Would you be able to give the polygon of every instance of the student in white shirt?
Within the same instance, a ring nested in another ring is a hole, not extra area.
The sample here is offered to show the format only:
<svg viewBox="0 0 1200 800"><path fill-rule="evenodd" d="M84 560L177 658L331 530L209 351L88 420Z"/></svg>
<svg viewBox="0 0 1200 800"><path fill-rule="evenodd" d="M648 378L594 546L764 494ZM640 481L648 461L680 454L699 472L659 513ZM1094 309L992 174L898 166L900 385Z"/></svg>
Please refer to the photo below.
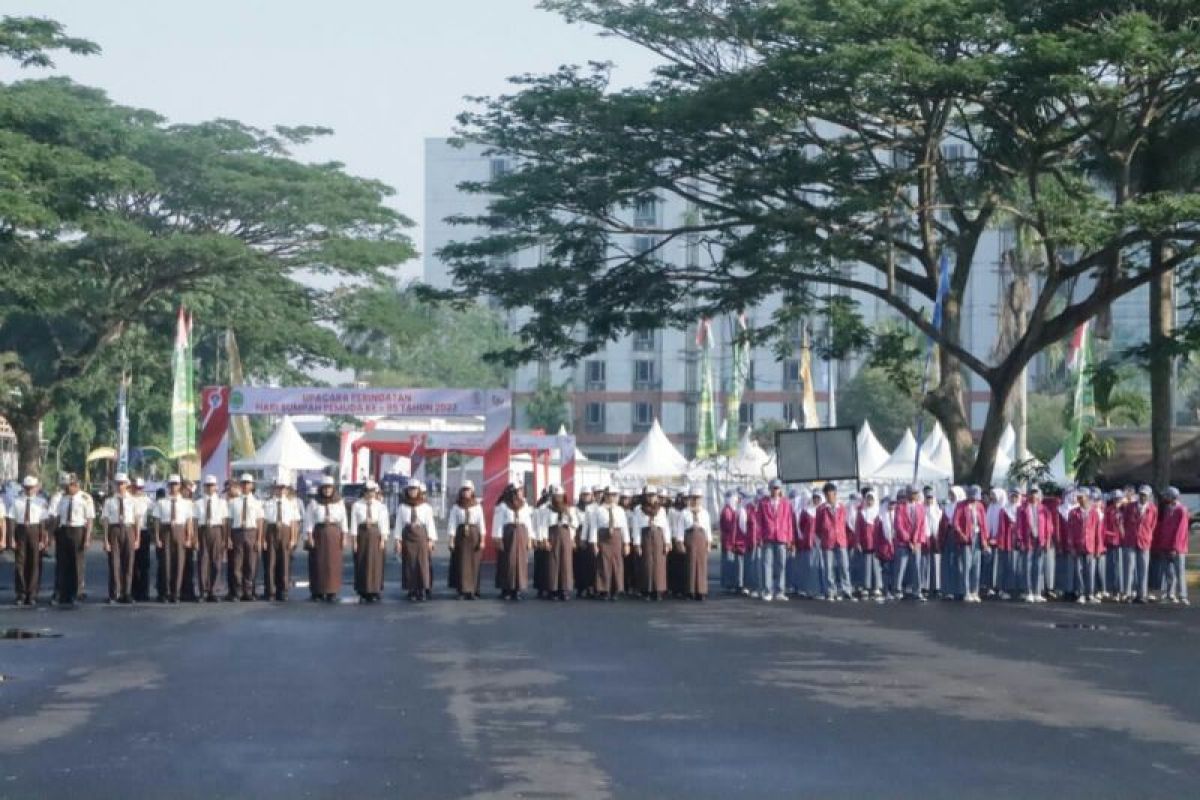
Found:
<svg viewBox="0 0 1200 800"><path fill-rule="evenodd" d="M535 525L531 508L525 499L523 490L518 484L509 484L495 509L492 524L492 538L498 542L496 569L496 586L501 592L501 599L521 600L529 578L528 564L530 543Z"/></svg>
<svg viewBox="0 0 1200 800"><path fill-rule="evenodd" d="M194 501L195 524L197 528L199 593L201 598L208 602L217 602L215 584L220 572L220 567L228 549L228 528L229 512L227 502L220 494L217 478L213 475L204 477L202 497Z"/></svg>
<svg viewBox="0 0 1200 800"><path fill-rule="evenodd" d="M387 506L378 496L378 484L371 479L365 483L363 496L352 505L350 531L354 561L355 590L361 603L373 603L379 600L383 590L384 569L386 550L386 536L390 530Z"/></svg>
<svg viewBox="0 0 1200 800"><path fill-rule="evenodd" d="M27 475L22 482L23 493L8 506L9 543L15 551L14 572L15 604L31 606L36 604L40 583L42 558L48 545L49 536L47 526L49 519L49 510L45 501L37 495L38 479Z"/></svg>
<svg viewBox="0 0 1200 800"><path fill-rule="evenodd" d="M309 563L310 590L314 599L334 603L341 588L345 542L348 520L345 505L336 489L334 479L330 476L324 476L321 481L316 498L310 502L305 525L306 546L311 552Z"/></svg>
<svg viewBox="0 0 1200 800"><path fill-rule="evenodd" d="M590 527L594 538L592 546L597 558L596 587L598 594L612 603L623 590L623 557L630 549L628 520L625 510L619 505L617 492L610 487L605 487L603 501L591 514Z"/></svg>
<svg viewBox="0 0 1200 800"><path fill-rule="evenodd" d="M426 500L426 488L421 480L413 480L405 488L401 502L397 509L393 532L394 548L400 556L402 565L402 584L410 601L419 602L432 599L432 556L437 538L436 523L432 508Z"/></svg>
<svg viewBox="0 0 1200 800"><path fill-rule="evenodd" d="M683 543L687 555L686 593L692 600L703 601L708 592L708 555L713 543L712 525L709 513L701 504L703 493L698 487L693 487L688 490L686 507L679 514L674 536L675 540Z"/></svg>
<svg viewBox="0 0 1200 800"><path fill-rule="evenodd" d="M245 473L240 477L238 490L230 493L234 495L229 502L229 546L228 577L229 599L236 601L254 601L258 564L264 541L263 511L261 502L255 495L255 480L251 474Z"/></svg>
<svg viewBox="0 0 1200 800"><path fill-rule="evenodd" d="M55 593L55 602L73 606L80 593L80 574L84 571L86 550L90 542L90 532L93 515L88 512L95 506L81 489L77 476L71 475L68 479L67 491L60 501L57 515L58 529L56 538Z"/></svg>
<svg viewBox="0 0 1200 800"><path fill-rule="evenodd" d="M670 552L672 533L667 513L660 505L660 496L648 487L642 496L641 502L628 516L629 520L631 541L640 547L641 566L639 570L642 584L640 588L647 600L659 602L667 595L667 557Z"/></svg>
<svg viewBox="0 0 1200 800"><path fill-rule="evenodd" d="M581 492L577 506L581 519L581 525L577 533L573 562L573 577L577 597L593 597L596 571L595 554L592 545L595 536L590 527L591 515L596 506L596 495L598 488L585 488Z"/></svg>
<svg viewBox="0 0 1200 800"><path fill-rule="evenodd" d="M541 511L540 526L540 538L544 540L548 556L546 590L550 597L565 602L573 590L573 556L576 534L582 524L579 513L560 486L552 486L550 490L550 500Z"/></svg>
<svg viewBox="0 0 1200 800"><path fill-rule="evenodd" d="M157 525L156 545L160 548L159 563L159 581L162 593L159 598L159 602L178 603L183 589L186 550L194 546L194 507L192 501L181 494L181 476L172 474L167 479L167 495L155 503L152 513Z"/></svg>
<svg viewBox="0 0 1200 800"><path fill-rule="evenodd" d="M149 600L150 571L150 552L153 547L155 538L151 522L152 500L145 491L145 480L137 476L133 481L131 498L136 510L136 517L138 528L138 539L139 545L135 553L131 591L133 600L137 602L145 602Z"/></svg>
<svg viewBox="0 0 1200 800"><path fill-rule="evenodd" d="M286 482L277 477L272 488L272 496L262 503L263 511L264 537L263 552L264 600L283 602L287 600L290 583L291 555L298 539L299 507L292 496L288 498Z"/></svg>
<svg viewBox="0 0 1200 800"><path fill-rule="evenodd" d="M137 508L129 491L130 482L126 474L117 472L114 482L115 488L113 495L106 500L103 510L104 549L107 555L109 576L108 589L108 603L132 603L132 583L134 555L137 549L139 532L137 521Z"/></svg>
<svg viewBox="0 0 1200 800"><path fill-rule="evenodd" d="M451 554L451 564L449 572L449 588L457 590L459 599L473 600L480 598L480 583L479 578L484 538L486 534L485 516L476 496L474 483L466 480L461 487L454 505L450 509L447 524L447 533Z"/></svg>

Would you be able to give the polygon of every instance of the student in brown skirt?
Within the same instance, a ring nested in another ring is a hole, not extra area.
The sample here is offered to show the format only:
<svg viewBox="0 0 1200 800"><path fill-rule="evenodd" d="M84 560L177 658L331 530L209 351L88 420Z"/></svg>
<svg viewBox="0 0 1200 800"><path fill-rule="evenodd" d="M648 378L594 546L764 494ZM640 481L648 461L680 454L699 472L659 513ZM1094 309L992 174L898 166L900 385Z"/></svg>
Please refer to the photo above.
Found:
<svg viewBox="0 0 1200 800"><path fill-rule="evenodd" d="M457 590L459 599L475 600L479 598L480 582L479 578L484 538L486 531L483 510L475 495L475 487L472 481L465 481L460 489L456 501L448 516L448 541L452 555L449 582L450 588Z"/></svg>
<svg viewBox="0 0 1200 800"><path fill-rule="evenodd" d="M596 588L598 596L613 602L623 589L624 568L623 557L630 551L628 519L624 509L619 505L617 493L609 486L604 492L603 503L592 512L590 524L591 531L595 538L592 546L597 559Z"/></svg>
<svg viewBox="0 0 1200 800"><path fill-rule="evenodd" d="M685 561L686 595L695 601L702 601L708 593L708 554L713 542L712 527L709 513L702 505L702 491L694 486L687 492L687 506L679 514L674 536L677 542L682 543L685 553Z"/></svg>
<svg viewBox="0 0 1200 800"><path fill-rule="evenodd" d="M667 595L667 558L671 545L671 531L667 513L659 504L659 495L648 488L641 498L641 505L630 514L631 539L634 547L640 547L640 566L638 571L642 582L641 587L646 600L658 602Z"/></svg>
<svg viewBox="0 0 1200 800"><path fill-rule="evenodd" d="M313 599L334 604L341 589L343 558L348 520L345 505L337 492L332 476L326 476L321 480L316 498L310 503L305 524L307 542L305 547L311 551L309 578Z"/></svg>
<svg viewBox="0 0 1200 800"><path fill-rule="evenodd" d="M492 524L492 536L497 545L496 586L501 592L501 599L521 600L528 581L528 556L534 521L531 508L525 500L523 488L513 483L505 491L495 509Z"/></svg>
<svg viewBox="0 0 1200 800"><path fill-rule="evenodd" d="M397 509L393 532L394 547L402 562L402 584L410 601L421 602L432 599L432 579L431 560L437 538L436 524L432 507L427 503L425 487L422 481L413 480L405 488L401 503Z"/></svg>
<svg viewBox="0 0 1200 800"><path fill-rule="evenodd" d="M350 530L354 560L354 585L360 603L377 603L383 591L384 566L386 555L386 532L390 530L387 507L378 497L378 484L369 479L365 484L363 496L352 507L350 517Z"/></svg>
<svg viewBox="0 0 1200 800"><path fill-rule="evenodd" d="M640 593L642 584L639 573L641 556L637 545L630 535L630 545L623 557L623 573L624 593L632 595ZM632 490L622 488L618 502L626 514L627 519L640 502L641 497L647 491L652 491L647 487L636 498Z"/></svg>
<svg viewBox="0 0 1200 800"><path fill-rule="evenodd" d="M547 560L546 590L548 597L565 602L573 590L573 559L577 534L581 526L581 519L578 511L566 496L564 488L556 486L550 489L550 501L542 510L540 521L540 539L544 544Z"/></svg>

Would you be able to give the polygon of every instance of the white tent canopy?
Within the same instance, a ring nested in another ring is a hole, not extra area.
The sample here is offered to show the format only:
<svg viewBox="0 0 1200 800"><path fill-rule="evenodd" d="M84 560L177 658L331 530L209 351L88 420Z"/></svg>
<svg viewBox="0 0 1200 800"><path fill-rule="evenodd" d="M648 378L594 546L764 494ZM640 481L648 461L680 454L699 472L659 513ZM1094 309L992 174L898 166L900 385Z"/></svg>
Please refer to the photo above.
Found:
<svg viewBox="0 0 1200 800"><path fill-rule="evenodd" d="M281 477L289 481L299 473L321 471L336 462L324 457L303 439L290 417L285 416L272 434L262 445L253 456L233 462L232 468L239 471L246 470L259 471L268 477Z"/></svg>
<svg viewBox="0 0 1200 800"><path fill-rule="evenodd" d="M868 422L864 420L856 438L856 446L858 462L859 474L863 476L871 476L877 471L888 461L889 455L887 451L876 438Z"/></svg>
<svg viewBox="0 0 1200 800"><path fill-rule="evenodd" d="M671 443L663 431L657 419L655 419L649 432L631 453L619 462L616 472L619 477L648 479L653 478L676 478L686 475L688 471L688 461Z"/></svg>
<svg viewBox="0 0 1200 800"><path fill-rule="evenodd" d="M869 476L872 481L891 482L905 482L913 480L914 463L917 461L918 447L910 428L884 465ZM951 474L937 468L929 457L922 454L918 465L916 477L917 481L949 480Z"/></svg>
<svg viewBox="0 0 1200 800"><path fill-rule="evenodd" d="M738 451L728 462L728 471L732 474L770 480L777 476L776 466L771 456L754 440L749 427L744 433L739 443Z"/></svg>

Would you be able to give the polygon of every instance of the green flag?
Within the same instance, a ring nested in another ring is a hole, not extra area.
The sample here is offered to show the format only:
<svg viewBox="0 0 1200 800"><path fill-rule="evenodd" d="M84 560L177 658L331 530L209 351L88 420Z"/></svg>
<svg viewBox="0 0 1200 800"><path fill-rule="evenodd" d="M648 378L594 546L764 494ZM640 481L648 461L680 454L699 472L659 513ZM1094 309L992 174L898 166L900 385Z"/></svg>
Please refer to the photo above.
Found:
<svg viewBox="0 0 1200 800"><path fill-rule="evenodd" d="M1067 477L1073 479L1075 475L1075 462L1084 433L1096 425L1096 414L1093 386L1088 372L1092 357L1088 322L1078 327L1073 335L1068 355L1068 365L1075 376L1075 387L1073 399L1071 424L1063 448L1064 466Z"/></svg>
<svg viewBox="0 0 1200 800"><path fill-rule="evenodd" d="M745 313L740 313L736 319L734 335L732 339L732 365L729 388L726 398L726 408L725 412L726 426L723 448L726 454L732 455L737 452L740 438L739 412L746 383L749 376L751 349L750 343L746 339L747 325Z"/></svg>
<svg viewBox="0 0 1200 800"><path fill-rule="evenodd" d="M173 374L172 391L170 446L169 458L176 459L196 456L196 409L191 341L192 317L181 305L177 318L177 333L174 347L172 370Z"/></svg>
<svg viewBox="0 0 1200 800"><path fill-rule="evenodd" d="M711 350L712 346L710 324L707 319L702 319L699 324L697 342L701 349L701 391L698 409L699 418L697 428L698 434L696 452L696 458L705 458L716 454L718 447L717 438L716 414L711 360Z"/></svg>

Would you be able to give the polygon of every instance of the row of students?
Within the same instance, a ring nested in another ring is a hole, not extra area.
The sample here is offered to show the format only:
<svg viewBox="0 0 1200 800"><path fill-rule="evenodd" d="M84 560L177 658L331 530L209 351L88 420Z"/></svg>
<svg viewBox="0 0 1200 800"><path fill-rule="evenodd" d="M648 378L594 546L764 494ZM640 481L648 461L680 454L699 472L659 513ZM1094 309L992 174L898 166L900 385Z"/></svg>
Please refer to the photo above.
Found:
<svg viewBox="0 0 1200 800"><path fill-rule="evenodd" d="M953 487L948 502L942 503L931 488L903 490L891 499L868 487L848 504L841 503L833 483L810 496L796 493L785 499L779 481L752 496L730 492L721 513L722 585L726 591L773 601L793 595L847 600L944 597L979 603L983 596L1038 602L1060 597L1082 603L1103 601L1144 602L1154 599L1187 604L1186 559L1190 519L1176 489L1168 489L1158 505L1149 486L1105 496L1096 489L1072 489L1060 497L1046 498L1037 487L1028 492L995 490L986 498L980 487Z"/></svg>

